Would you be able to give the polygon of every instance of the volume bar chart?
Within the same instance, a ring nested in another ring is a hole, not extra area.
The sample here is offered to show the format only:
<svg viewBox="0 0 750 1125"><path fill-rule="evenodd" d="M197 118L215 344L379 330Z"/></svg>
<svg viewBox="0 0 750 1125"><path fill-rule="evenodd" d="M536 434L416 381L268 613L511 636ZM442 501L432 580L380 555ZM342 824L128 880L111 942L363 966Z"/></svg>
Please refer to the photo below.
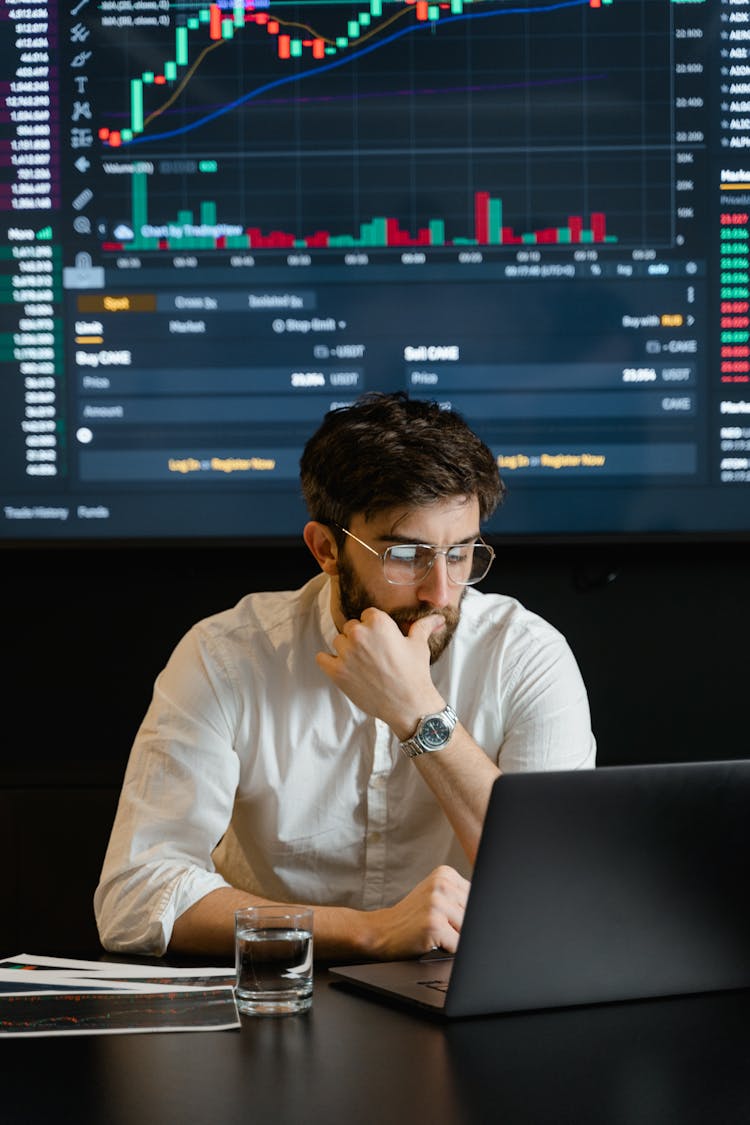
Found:
<svg viewBox="0 0 750 1125"><path fill-rule="evenodd" d="M607 233L605 215L600 212L591 212L589 225L585 227L582 216L569 216L566 225L516 233L513 228L502 223L502 200L493 198L486 192L476 192L474 205L475 227L473 234L462 237L446 238L445 219L434 218L412 235L395 217L379 216L361 224L358 235L332 233L324 229L300 236L281 230L264 231L259 227L251 225L240 231L230 225L217 222L216 202L206 200L200 204L198 223L191 211L179 211L174 221L159 227L150 224L147 217L146 175L136 172L133 176L133 239L127 243L130 249L163 251L213 249L376 248L536 245L562 245L616 243L616 236ZM124 250L125 242L105 243L104 250Z"/></svg>

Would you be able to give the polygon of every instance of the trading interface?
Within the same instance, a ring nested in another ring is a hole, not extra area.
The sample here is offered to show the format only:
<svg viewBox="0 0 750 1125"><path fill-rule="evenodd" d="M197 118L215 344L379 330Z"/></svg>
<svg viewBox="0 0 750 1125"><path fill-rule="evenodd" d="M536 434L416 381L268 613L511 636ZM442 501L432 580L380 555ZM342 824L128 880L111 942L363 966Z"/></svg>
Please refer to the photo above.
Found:
<svg viewBox="0 0 750 1125"><path fill-rule="evenodd" d="M220 0L1 0L6 29L2 91L3 351L7 369L0 388L0 538L174 538L296 535L303 517L297 467L304 442L326 413L369 390L403 390L461 412L492 448L510 496L488 530L521 535L747 531L750 489L750 0L565 0L555 3L496 0Z"/></svg>

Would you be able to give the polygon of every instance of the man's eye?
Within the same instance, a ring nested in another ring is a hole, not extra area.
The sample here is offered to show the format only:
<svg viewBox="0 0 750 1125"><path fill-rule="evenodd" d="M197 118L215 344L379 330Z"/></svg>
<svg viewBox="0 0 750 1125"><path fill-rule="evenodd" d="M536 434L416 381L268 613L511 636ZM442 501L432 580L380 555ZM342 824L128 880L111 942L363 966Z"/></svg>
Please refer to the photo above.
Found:
<svg viewBox="0 0 750 1125"><path fill-rule="evenodd" d="M394 562L409 563L413 563L418 554L418 548L410 545L404 546L390 547L390 557Z"/></svg>

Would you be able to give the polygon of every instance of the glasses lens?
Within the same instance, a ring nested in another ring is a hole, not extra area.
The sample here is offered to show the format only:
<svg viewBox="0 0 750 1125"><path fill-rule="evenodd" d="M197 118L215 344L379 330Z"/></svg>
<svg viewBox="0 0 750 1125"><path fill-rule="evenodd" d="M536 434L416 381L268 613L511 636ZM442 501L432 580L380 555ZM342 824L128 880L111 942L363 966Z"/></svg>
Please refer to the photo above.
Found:
<svg viewBox="0 0 750 1125"><path fill-rule="evenodd" d="M451 548L448 552L446 557L449 578L453 583L466 585L475 583L481 580L488 571L494 556L492 549L481 543L470 545L462 545Z"/></svg>
<svg viewBox="0 0 750 1125"><path fill-rule="evenodd" d="M428 572L431 567L434 557L434 550L428 546L405 544L399 544L386 549L383 556L384 575L390 583L398 585L411 585L421 580Z"/></svg>
<svg viewBox="0 0 750 1125"><path fill-rule="evenodd" d="M478 582L487 574L494 557L494 551L483 543L451 546L445 553L429 546L416 544L396 545L387 548L383 556L384 576L393 585L413 585L421 581L430 570L438 553L445 555L449 580L455 584L466 585Z"/></svg>

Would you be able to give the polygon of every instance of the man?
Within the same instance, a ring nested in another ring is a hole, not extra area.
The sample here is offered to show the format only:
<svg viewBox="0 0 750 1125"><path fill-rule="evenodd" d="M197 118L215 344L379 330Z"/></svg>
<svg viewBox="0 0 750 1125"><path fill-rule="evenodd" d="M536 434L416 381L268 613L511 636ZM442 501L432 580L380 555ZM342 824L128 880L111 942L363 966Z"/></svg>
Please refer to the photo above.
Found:
<svg viewBox="0 0 750 1125"><path fill-rule="evenodd" d="M179 643L155 684L154 695L134 744L94 904L104 947L116 952L230 954L235 909L257 902L302 902L315 907L315 948L318 958L397 958L457 947L471 873L490 790L500 771L590 768L596 757L586 694L574 657L558 631L512 599L474 589L491 565L494 553L479 532L504 495L493 454L456 413L399 393L366 395L351 406L331 411L306 445L301 461L301 484L310 516L302 534L322 573L297 591L249 594L233 608L196 624Z"/></svg>

